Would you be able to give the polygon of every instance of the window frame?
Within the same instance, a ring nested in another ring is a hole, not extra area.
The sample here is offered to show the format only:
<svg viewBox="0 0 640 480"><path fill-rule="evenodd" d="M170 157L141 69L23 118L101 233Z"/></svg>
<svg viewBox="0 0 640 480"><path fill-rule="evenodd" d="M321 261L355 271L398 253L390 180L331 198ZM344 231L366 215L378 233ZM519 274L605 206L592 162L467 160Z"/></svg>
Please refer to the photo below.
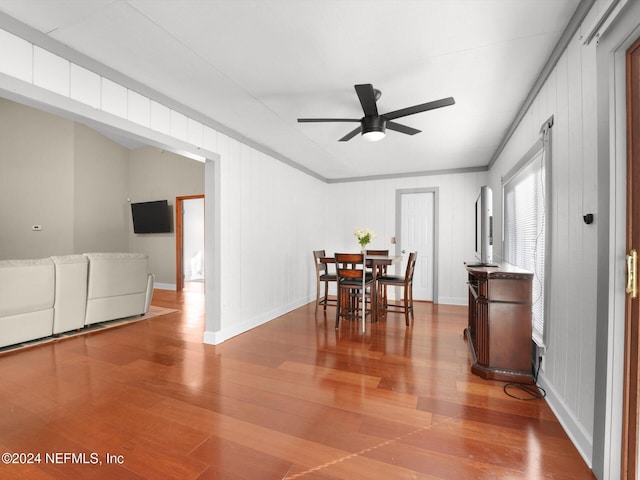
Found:
<svg viewBox="0 0 640 480"><path fill-rule="evenodd" d="M542 295L543 301L541 313L542 317L542 332L537 328L536 319L533 314L534 304L532 308L532 337L536 344L544 350L548 344L549 320L550 277L551 273L551 237L549 227L551 223L551 128L553 124L553 115L542 125L539 138L527 152L505 176L501 178L502 184L502 241L503 261L510 262L506 257L507 247L506 217L507 205L507 197L506 192L509 188L510 183L519 180L522 175L526 175L533 167L534 163L539 160L544 171L543 178L542 194L543 217L542 227L544 231L544 257L542 277ZM534 272L534 283L536 280L536 272ZM532 298L535 305L537 298Z"/></svg>

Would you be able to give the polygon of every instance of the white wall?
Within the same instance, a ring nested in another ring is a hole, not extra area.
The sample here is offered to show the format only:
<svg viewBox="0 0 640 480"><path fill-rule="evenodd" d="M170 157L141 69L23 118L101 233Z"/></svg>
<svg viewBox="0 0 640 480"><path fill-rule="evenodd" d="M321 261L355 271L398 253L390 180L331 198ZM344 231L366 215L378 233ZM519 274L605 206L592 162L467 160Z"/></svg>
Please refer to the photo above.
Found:
<svg viewBox="0 0 640 480"><path fill-rule="evenodd" d="M370 247L396 249L389 241L396 233L396 190L413 188L437 188L439 196L439 264L438 287L441 303L467 304L466 274L464 261L473 259L475 230L474 203L481 186L486 183L487 172L331 184L327 185L264 154L221 134L218 141L221 167L221 214L223 227L221 233L221 255L230 260L222 265L221 279L222 319L219 329L207 331L208 339L215 344L313 300L315 293L315 274L311 251L324 248L328 253L360 250L352 231L357 227L369 227L378 235Z"/></svg>
<svg viewBox="0 0 640 480"><path fill-rule="evenodd" d="M547 399L586 461L590 464L592 456L594 417L598 269L598 189L596 147L597 130L595 45L584 46L580 30L572 40L516 131L489 172L490 184L494 191L494 213L497 236L494 254L501 254L502 209L501 200L501 178L520 160L539 137L540 128L549 117L554 116L554 125L551 130L551 175L550 222L547 234L547 251L551 264L544 278L550 285L545 323L548 342L539 381L547 391ZM585 224L582 216L587 213L593 213L597 221L591 225ZM587 27L593 20L596 6L584 23Z"/></svg>
<svg viewBox="0 0 640 480"><path fill-rule="evenodd" d="M467 276L464 261L474 261L475 223L475 201L481 186L487 183L487 172L476 172L393 179L331 184L326 202L326 214L330 225L323 243L318 241L316 249L324 248L329 253L340 251L359 251L359 246L353 234L356 227L368 227L377 235L369 247L373 249L389 249L391 253L396 253L396 245L391 244L391 237L399 237L396 227L396 190L423 188L436 188L439 196L438 229L438 261L437 290L439 303L468 305Z"/></svg>
<svg viewBox="0 0 640 480"><path fill-rule="evenodd" d="M224 135L218 134L218 142L220 175L219 192L208 186L206 195L211 199L219 195L220 237L220 324L216 326L215 319L207 317L205 340L216 344L308 302L315 293L315 271L312 258L312 251L318 243L324 243L329 227L325 207L329 186L254 149ZM207 279L212 278L207 271Z"/></svg>

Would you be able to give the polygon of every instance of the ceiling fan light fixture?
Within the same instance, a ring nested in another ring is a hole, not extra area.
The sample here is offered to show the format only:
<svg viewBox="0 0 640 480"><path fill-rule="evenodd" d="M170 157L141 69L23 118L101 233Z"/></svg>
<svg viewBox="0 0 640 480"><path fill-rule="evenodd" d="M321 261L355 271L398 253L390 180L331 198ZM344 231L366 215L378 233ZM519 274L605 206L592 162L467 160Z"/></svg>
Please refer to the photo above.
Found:
<svg viewBox="0 0 640 480"><path fill-rule="evenodd" d="M386 124L386 120L381 116L377 116L375 117L364 117L361 122L362 134L363 138L369 141L379 141L385 137Z"/></svg>
<svg viewBox="0 0 640 480"><path fill-rule="evenodd" d="M363 132L362 135L365 140L373 142L378 141L384 138L385 136L385 132L381 131L371 131L367 132Z"/></svg>

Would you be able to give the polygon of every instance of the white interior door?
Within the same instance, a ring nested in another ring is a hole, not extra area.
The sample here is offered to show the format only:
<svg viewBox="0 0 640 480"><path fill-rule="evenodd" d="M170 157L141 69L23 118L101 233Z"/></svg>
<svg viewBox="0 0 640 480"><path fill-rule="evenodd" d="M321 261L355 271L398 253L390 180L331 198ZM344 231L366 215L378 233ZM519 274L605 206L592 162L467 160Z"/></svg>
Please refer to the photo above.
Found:
<svg viewBox="0 0 640 480"><path fill-rule="evenodd" d="M434 253L434 192L424 192L422 193L405 193L401 195L401 228L400 241L403 254L402 274L404 274L408 253L414 251L418 252L413 285L413 299L418 300L433 301L434 294L433 289L434 264L433 259Z"/></svg>
<svg viewBox="0 0 640 480"><path fill-rule="evenodd" d="M193 198L183 200L183 277L185 282L200 282L204 281L204 198Z"/></svg>

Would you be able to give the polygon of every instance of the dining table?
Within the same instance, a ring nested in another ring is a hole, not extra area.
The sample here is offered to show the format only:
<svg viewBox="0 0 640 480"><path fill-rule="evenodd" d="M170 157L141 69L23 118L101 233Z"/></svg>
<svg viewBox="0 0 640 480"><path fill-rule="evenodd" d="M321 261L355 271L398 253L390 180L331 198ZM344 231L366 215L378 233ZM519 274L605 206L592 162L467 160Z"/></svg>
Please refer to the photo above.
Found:
<svg viewBox="0 0 640 480"><path fill-rule="evenodd" d="M373 281L372 292L372 304L375 308L372 308L372 323L378 322L380 315L380 309L378 305L378 293L377 276L381 268L382 267L396 265L402 261L402 255L368 255L364 254L364 262L367 267L371 268ZM327 264L335 263L335 256L324 256L320 257L320 261ZM365 332L365 310L363 307L362 312L362 331ZM363 300L363 306L365 299L365 292L363 287L362 292Z"/></svg>

